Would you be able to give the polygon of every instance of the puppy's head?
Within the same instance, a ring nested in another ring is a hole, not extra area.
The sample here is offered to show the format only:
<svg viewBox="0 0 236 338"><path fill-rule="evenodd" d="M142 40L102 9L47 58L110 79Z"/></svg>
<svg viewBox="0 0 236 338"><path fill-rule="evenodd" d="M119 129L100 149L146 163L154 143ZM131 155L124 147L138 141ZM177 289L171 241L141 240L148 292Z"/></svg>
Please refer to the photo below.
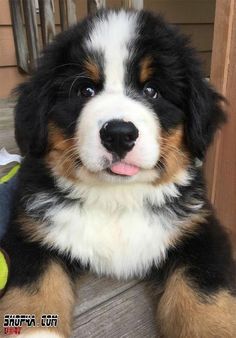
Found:
<svg viewBox="0 0 236 338"><path fill-rule="evenodd" d="M196 157L202 159L217 127L225 118L220 106L221 98L204 79L194 52L188 45L187 39L160 18L146 12L106 11L87 19L56 38L55 42L49 46L40 60L38 69L28 82L19 87L20 96L16 110L16 138L23 153L42 158L55 175L67 177L71 180L87 181L128 182L151 182L166 179L171 180Z"/></svg>

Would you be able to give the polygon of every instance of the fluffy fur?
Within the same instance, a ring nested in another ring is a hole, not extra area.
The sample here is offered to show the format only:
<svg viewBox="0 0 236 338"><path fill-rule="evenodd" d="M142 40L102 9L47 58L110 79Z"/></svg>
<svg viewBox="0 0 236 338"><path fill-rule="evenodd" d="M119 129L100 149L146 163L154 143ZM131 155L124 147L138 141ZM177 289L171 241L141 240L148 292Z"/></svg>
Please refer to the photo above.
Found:
<svg viewBox="0 0 236 338"><path fill-rule="evenodd" d="M122 279L136 276L153 279L164 288L157 310L157 321L162 337L235 337L236 324L232 309L236 310L234 265L227 235L216 219L206 197L202 170L197 163L202 160L216 130L225 119L221 106L221 97L203 78L195 51L189 47L187 39L174 28L166 24L161 18L147 12L105 11L87 19L57 37L53 43L45 50L37 69L30 79L17 90L20 94L15 114L16 139L25 158L20 171L20 183L14 209L8 231L1 243L11 260L11 273L6 294L0 304L0 315L16 311L9 300L14 291L21 300L23 290L31 296L32 290L37 300L29 305L29 309L39 314L46 302L50 303L48 309L58 311L60 307L56 293L47 300L40 296L55 285L59 285L62 277L68 282L61 300L61 306L67 305L66 317L70 316L73 309L72 299L74 281L84 269ZM120 120L136 127L137 133L136 138L120 129L106 139L108 146L104 142L101 130L105 130L111 121L116 125ZM56 333L68 338L68 323L61 321ZM211 311L210 303L215 315L208 317L204 324L204 311ZM136 171L133 175L125 175L125 168ZM121 170L120 174L114 171L114 165ZM188 315L193 311L190 326ZM174 297L177 292L182 297Z"/></svg>

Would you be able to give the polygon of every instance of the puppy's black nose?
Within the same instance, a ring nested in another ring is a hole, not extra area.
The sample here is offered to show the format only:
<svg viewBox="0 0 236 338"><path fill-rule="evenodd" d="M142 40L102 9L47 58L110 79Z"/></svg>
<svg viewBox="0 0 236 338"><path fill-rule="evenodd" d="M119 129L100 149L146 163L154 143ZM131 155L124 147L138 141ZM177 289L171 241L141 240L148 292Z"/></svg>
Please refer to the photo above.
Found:
<svg viewBox="0 0 236 338"><path fill-rule="evenodd" d="M132 122L125 122L121 120L112 120L105 123L101 129L100 132L101 141L104 147L110 152L116 153L120 158L125 157L126 153L130 151L134 147L135 141L139 135L138 130Z"/></svg>

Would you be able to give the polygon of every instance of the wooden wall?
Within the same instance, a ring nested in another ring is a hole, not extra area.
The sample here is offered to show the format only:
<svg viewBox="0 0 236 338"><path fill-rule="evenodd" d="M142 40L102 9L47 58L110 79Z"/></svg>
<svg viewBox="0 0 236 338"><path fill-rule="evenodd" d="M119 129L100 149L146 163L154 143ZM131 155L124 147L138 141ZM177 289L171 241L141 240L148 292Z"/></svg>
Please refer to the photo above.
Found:
<svg viewBox="0 0 236 338"><path fill-rule="evenodd" d="M211 76L211 81L216 87L226 98L228 103L225 107L227 112L228 122L218 133L213 144L209 149L205 168L208 185L209 197L217 212L219 218L231 233L231 238L234 245L235 253L236 258L236 138L235 134L236 126L236 97L235 93L236 83L236 0L217 0L216 15L216 21L214 37Z"/></svg>
<svg viewBox="0 0 236 338"><path fill-rule="evenodd" d="M215 0L144 0L144 8L162 13L169 21L179 26L182 31L192 37L193 44L198 50L203 61L206 76L209 76L210 72L211 55L213 35L213 29L215 6ZM19 72L17 67L12 29L10 12L8 0L0 0L0 98L4 98L8 96L13 88L20 82L25 79L25 75ZM78 5L77 12L77 16L79 19L87 15L87 0L77 0ZM106 0L109 7L117 8L122 6L123 0ZM58 0L55 0L55 4L57 31L60 31L60 27L58 5Z"/></svg>

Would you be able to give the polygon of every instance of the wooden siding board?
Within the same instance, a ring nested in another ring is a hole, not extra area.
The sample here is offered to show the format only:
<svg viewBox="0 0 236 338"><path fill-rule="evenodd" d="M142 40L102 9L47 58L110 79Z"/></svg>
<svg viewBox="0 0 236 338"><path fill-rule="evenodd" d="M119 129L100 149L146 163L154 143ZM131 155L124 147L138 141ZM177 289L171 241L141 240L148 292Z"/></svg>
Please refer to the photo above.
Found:
<svg viewBox="0 0 236 338"><path fill-rule="evenodd" d="M123 0L123 6L126 8L132 8L138 10L140 10L144 8L144 1L142 0Z"/></svg>
<svg viewBox="0 0 236 338"><path fill-rule="evenodd" d="M180 24L176 26L180 29L180 31L190 37L191 43L199 52L208 52L212 50L213 37L214 25L212 24L184 24Z"/></svg>
<svg viewBox="0 0 236 338"><path fill-rule="evenodd" d="M179 27L180 31L190 36L191 40L191 44L200 52L208 52L212 50L212 46L213 24L208 24L206 25L176 25ZM13 39L12 26L0 26L0 66L15 66L16 64L15 48ZM60 26L56 24L56 33L60 32ZM40 42L40 46L42 45L40 37L39 38ZM40 31L40 25L39 27L39 33Z"/></svg>
<svg viewBox="0 0 236 338"><path fill-rule="evenodd" d="M13 110L13 109L9 103L1 105L1 100L0 102L0 150L3 146L8 152L13 153L19 153L19 151L15 141L14 134ZM4 166L0 166L0 177L1 177L8 173L15 163L8 163L10 164Z"/></svg>
<svg viewBox="0 0 236 338"><path fill-rule="evenodd" d="M19 73L18 68L16 67L3 67L1 68L0 69L0 75L1 79L4 79L4 81L0 81L0 98L5 98L11 95L11 91L16 87L16 85L20 83L26 79L26 76Z"/></svg>
<svg viewBox="0 0 236 338"><path fill-rule="evenodd" d="M42 1L39 1L40 18L42 35L43 46L44 46L53 40L53 38L55 35L56 31L55 26L54 14L55 9L54 8L54 4L53 0L46 0Z"/></svg>
<svg viewBox="0 0 236 338"><path fill-rule="evenodd" d="M78 20L80 20L87 16L87 1L83 1L77 0L76 12Z"/></svg>
<svg viewBox="0 0 236 338"><path fill-rule="evenodd" d="M18 67L25 72L29 72L29 56L28 47L25 34L25 29L23 25L23 14L22 10L21 3L20 1L10 0L9 3L11 12L11 16L13 24L13 29L14 41L15 45L14 50L16 56L17 62Z"/></svg>
<svg viewBox="0 0 236 338"><path fill-rule="evenodd" d="M76 23L77 21L76 4L76 0L66 0L67 6L67 18L68 26L70 26Z"/></svg>
<svg viewBox="0 0 236 338"><path fill-rule="evenodd" d="M92 274L86 274L78 279L78 306L76 307L75 314L77 316L87 313L87 312L112 298L121 294L125 291L138 284L141 281L135 280L131 280L126 282L117 280L113 280L112 278L102 277Z"/></svg>
<svg viewBox="0 0 236 338"><path fill-rule="evenodd" d="M209 76L210 70L210 59L213 25L212 23L209 24L205 22L207 17L204 13L211 11L211 18L214 13L215 0L170 0L154 0L144 0L144 6L150 6L153 1L153 10L158 12L164 5L167 10L171 10L170 17L174 18L174 14L176 19L173 22L179 21L181 14L184 21L185 22L177 23L181 31L191 36L192 44L197 50L201 52L200 56L203 60L206 76ZM1 66L16 66L15 55L15 51L12 39L12 34L9 30L7 39L1 37L0 48L3 43L4 48L1 52L0 57L0 77L1 75ZM87 14L87 1L75 0L76 6L76 15L79 20ZM187 9L193 13L197 5L198 7L198 13L196 17L196 13L191 15L195 17L188 21L196 21L199 13L205 17L198 22L186 23L186 13L180 13L179 13L185 4ZM67 2L67 0L54 0L55 10L55 14L56 32L60 31L59 22L60 24L59 1ZM125 1L123 0L107 0L106 2L108 7L117 8ZM0 5L4 4L3 8L5 12L4 17L8 17L9 6L8 6L8 0L0 0ZM39 44L41 49L42 44L41 39L41 33L39 15L36 14L39 32ZM11 26L1 26L0 22L0 37L1 35L1 29L5 28L11 30ZM7 19L3 23L6 24L11 22ZM1 10L0 12L0 20L3 16ZM173 13L174 8L179 10L175 13ZM209 12L207 21L209 21ZM2 98L2 92L0 95Z"/></svg>
<svg viewBox="0 0 236 338"><path fill-rule="evenodd" d="M131 0L131 8L133 8L137 10L140 10L144 8L144 0Z"/></svg>
<svg viewBox="0 0 236 338"><path fill-rule="evenodd" d="M37 24L36 12L35 8L35 4L33 0L23 0L22 2L23 4L25 21L28 45L30 64L30 68L33 69L36 65L37 59L39 52L39 36Z"/></svg>
<svg viewBox="0 0 236 338"><path fill-rule="evenodd" d="M160 12L165 13L167 19L174 23L214 23L215 0L144 0L144 9L152 10ZM8 0L0 0L0 25L10 25L11 23L10 12L8 2ZM81 12L82 13L80 17L86 16L86 10L87 4L86 0L75 0L79 3L80 10L77 10L77 13ZM121 7L123 0L107 0L108 7ZM59 17L60 18L58 2L60 0L55 0L56 16L55 22L57 25L60 21Z"/></svg>
<svg viewBox="0 0 236 338"><path fill-rule="evenodd" d="M105 8L106 6L106 0L87 0L87 6L88 10L87 8L89 14L93 14L97 12L96 11L102 8Z"/></svg>
<svg viewBox="0 0 236 338"><path fill-rule="evenodd" d="M59 0L59 5L60 17L61 27L63 31L67 29L68 25L67 18L67 13L66 0Z"/></svg>
<svg viewBox="0 0 236 338"><path fill-rule="evenodd" d="M216 87L218 91L225 95L225 90L227 79L226 73L227 73L225 65L229 62L227 61L228 55L228 37L230 28L229 25L229 20L231 5L229 0L223 0L223 2L217 4L216 9L216 24L214 28L213 50L212 55L211 80ZM217 178L218 162L219 164L218 158L221 139L221 131L219 131L215 137L214 142L209 149L206 160L205 167L206 176L208 188L208 196L212 203L216 202L215 201L215 197Z"/></svg>
<svg viewBox="0 0 236 338"><path fill-rule="evenodd" d="M218 156L216 157L217 165L215 185L215 190L214 203L218 216L229 230L232 236L232 241L236 250L236 247L236 194L236 139L235 135L236 125L236 97L235 93L236 83L236 7L236 1L230 0L230 8L225 0L218 0L217 4L222 11L225 7L229 9L229 16L227 17L225 12L221 17L216 18L218 23L222 25L226 20L229 28L226 36L220 35L224 39L221 41L222 45L227 38L227 44L223 75L222 91L229 103L228 109L228 122L223 128L220 135L220 139L218 151ZM222 66L218 63L221 62L221 55L219 58L215 59L215 68L213 63L212 75L212 79L214 79L216 68ZM221 51L222 46L219 46Z"/></svg>
<svg viewBox="0 0 236 338"><path fill-rule="evenodd" d="M75 309L74 324L74 334L71 336L74 338L78 337L83 338L97 338L112 337L116 338L120 337L139 338L157 338L157 330L155 322L155 306L151 295L147 290L147 283L138 283L120 294L116 295L94 307L85 313L78 316Z"/></svg>
<svg viewBox="0 0 236 338"><path fill-rule="evenodd" d="M11 24L11 20L10 9L8 0L0 0L0 25L7 25Z"/></svg>
<svg viewBox="0 0 236 338"><path fill-rule="evenodd" d="M164 15L167 20L173 23L213 23L214 21L215 4L215 0L155 0L145 0L144 3L144 9L146 9L158 12Z"/></svg>
<svg viewBox="0 0 236 338"><path fill-rule="evenodd" d="M203 73L205 77L209 77L210 76L211 62L211 57L212 53L210 52L200 52L199 55L200 60L202 63Z"/></svg>
<svg viewBox="0 0 236 338"><path fill-rule="evenodd" d="M15 66L17 62L16 59L14 41L13 35L13 31L11 26L7 27L8 26L0 26L0 66Z"/></svg>
<svg viewBox="0 0 236 338"><path fill-rule="evenodd" d="M126 0L107 0L107 8L114 8L116 9L121 7L124 6L124 1Z"/></svg>

